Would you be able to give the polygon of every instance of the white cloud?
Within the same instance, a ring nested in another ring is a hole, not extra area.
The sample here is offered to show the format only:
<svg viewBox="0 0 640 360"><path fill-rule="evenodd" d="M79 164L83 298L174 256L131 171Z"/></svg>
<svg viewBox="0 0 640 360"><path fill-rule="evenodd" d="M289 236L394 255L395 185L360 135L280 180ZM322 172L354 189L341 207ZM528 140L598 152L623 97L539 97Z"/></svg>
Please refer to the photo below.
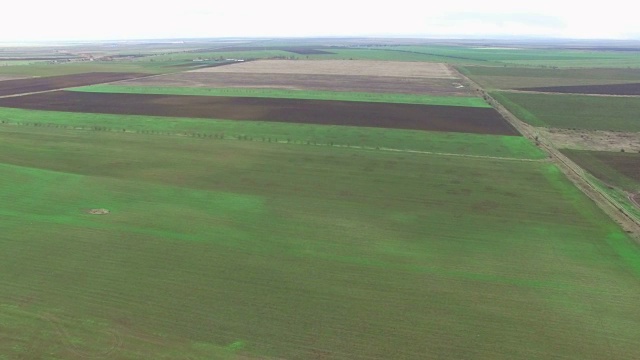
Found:
<svg viewBox="0 0 640 360"><path fill-rule="evenodd" d="M176 2L167 2L143 0L113 0L106 2L93 2L73 0L44 1L28 0L3 4L3 20L0 24L0 41L82 39L168 38L173 37L287 36L304 36L421 35L532 35L589 38L621 38L640 33L640 23L635 18L635 12L630 10L626 1L613 0L597 5L553 0L541 0L533 2L510 2L494 0L436 3L399 0L386 2L335 0L308 2L287 0L227 2L216 2L197 0L183 0Z"/></svg>

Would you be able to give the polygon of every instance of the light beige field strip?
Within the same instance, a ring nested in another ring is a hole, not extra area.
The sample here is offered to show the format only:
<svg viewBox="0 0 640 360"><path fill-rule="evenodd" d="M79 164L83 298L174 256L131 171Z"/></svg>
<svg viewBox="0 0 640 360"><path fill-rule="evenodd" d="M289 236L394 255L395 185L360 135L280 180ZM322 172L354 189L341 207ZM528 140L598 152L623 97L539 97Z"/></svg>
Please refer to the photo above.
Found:
<svg viewBox="0 0 640 360"><path fill-rule="evenodd" d="M460 77L447 66L442 63L412 62L382 61L347 60L257 60L216 67L203 68L189 71L200 73L249 73L329 75L377 76L448 79L460 79Z"/></svg>

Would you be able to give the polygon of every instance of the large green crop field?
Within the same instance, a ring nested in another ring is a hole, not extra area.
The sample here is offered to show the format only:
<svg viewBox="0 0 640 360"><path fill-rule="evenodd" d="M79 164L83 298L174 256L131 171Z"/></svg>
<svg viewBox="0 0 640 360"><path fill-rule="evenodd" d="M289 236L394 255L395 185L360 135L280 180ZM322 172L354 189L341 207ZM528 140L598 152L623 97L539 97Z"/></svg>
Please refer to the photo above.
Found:
<svg viewBox="0 0 640 360"><path fill-rule="evenodd" d="M640 295L640 250L630 239L550 163L443 156L358 149L5 125L0 130L0 267L4 276L0 286L0 322L10 335L0 338L0 354L6 358L86 359L95 357L172 359L251 358L417 359L430 358L573 358L577 359L636 358L640 353L637 300ZM108 208L112 213L100 216L85 213L90 208Z"/></svg>
<svg viewBox="0 0 640 360"><path fill-rule="evenodd" d="M503 92L494 92L490 94L520 119L532 125L537 126L594 130L623 131L635 132L640 131L640 98L634 97L609 97L577 95L539 94Z"/></svg>
<svg viewBox="0 0 640 360"><path fill-rule="evenodd" d="M297 90L265 89L237 88L176 87L137 86L115 85L93 85L84 87L72 88L73 91L105 93L153 94L198 96L222 96L245 97L276 98L301 99L346 101L400 103L431 105L475 107L491 107L485 100L479 97L461 96L442 96L407 94L396 94L353 92L325 91Z"/></svg>

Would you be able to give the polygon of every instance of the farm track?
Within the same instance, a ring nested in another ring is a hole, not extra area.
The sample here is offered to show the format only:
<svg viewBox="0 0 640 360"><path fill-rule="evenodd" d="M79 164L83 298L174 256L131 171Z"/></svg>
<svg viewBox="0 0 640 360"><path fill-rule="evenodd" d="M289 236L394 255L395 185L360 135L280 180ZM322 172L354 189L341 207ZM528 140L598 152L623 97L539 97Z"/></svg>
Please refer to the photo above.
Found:
<svg viewBox="0 0 640 360"><path fill-rule="evenodd" d="M500 90L501 92L510 93L538 94L553 95L578 95L582 96L603 97L630 98L636 98L640 97L640 95L628 95L606 94L598 94L580 93L560 92L540 91L517 89L503 89L505 90Z"/></svg>
<svg viewBox="0 0 640 360"><path fill-rule="evenodd" d="M533 126L527 124L519 119L498 102L489 95L485 90L472 80L460 73L458 74L468 80L472 87L480 91L489 100L488 102L510 123L523 135L532 141L536 141L539 146L549 154L552 160L575 186L579 189L593 201L608 215L621 226L628 233L632 235L636 242L640 242L640 220L616 200L601 190L587 178L585 171L572 161L561 153L548 139L538 136Z"/></svg>
<svg viewBox="0 0 640 360"><path fill-rule="evenodd" d="M586 95L618 96L640 96L640 83L627 83L623 84L614 84L592 85L555 86L520 88L516 90L550 93L575 94Z"/></svg>

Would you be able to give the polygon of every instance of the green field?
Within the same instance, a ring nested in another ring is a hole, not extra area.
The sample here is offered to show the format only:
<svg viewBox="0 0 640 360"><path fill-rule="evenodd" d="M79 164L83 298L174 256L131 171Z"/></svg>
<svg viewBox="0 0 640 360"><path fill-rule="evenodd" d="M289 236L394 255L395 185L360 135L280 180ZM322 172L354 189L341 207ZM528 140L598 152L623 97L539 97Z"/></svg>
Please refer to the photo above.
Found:
<svg viewBox="0 0 640 360"><path fill-rule="evenodd" d="M91 72L130 72L153 73L160 73L172 71L171 69L164 68L164 64L146 64L144 67L136 63L128 62L73 62L75 63L52 64L40 63L29 65L0 66L0 74L13 75L40 76L54 76L76 74Z"/></svg>
<svg viewBox="0 0 640 360"><path fill-rule="evenodd" d="M140 116L132 115L127 116L119 115L41 111L5 108L0 108L0 121L8 126L17 125L48 128L62 127L96 131L123 132L131 132L161 135L177 135L213 139L237 139L264 142L274 142L313 145L326 145L390 149L500 157L527 159L540 159L546 156L523 136L502 136L459 133L435 132L344 126L333 126L271 122L238 121Z"/></svg>
<svg viewBox="0 0 640 360"><path fill-rule="evenodd" d="M640 69L552 69L517 67L477 66L458 66L458 70L487 89L511 89L531 87L559 86L590 85L633 83L640 82Z"/></svg>
<svg viewBox="0 0 640 360"><path fill-rule="evenodd" d="M440 96L405 94L366 93L362 92L345 92L323 91L267 89L233 88L174 87L136 86L110 85L94 85L83 87L73 88L72 91L107 93L152 94L203 96L221 96L301 99L372 102L399 103L452 106L475 107L491 107L485 100L479 97L447 96Z"/></svg>
<svg viewBox="0 0 640 360"><path fill-rule="evenodd" d="M640 132L640 98L634 97L603 97L599 96L544 94L497 92L492 92L491 95L511 112L520 119L532 125L536 126L577 129Z"/></svg>
<svg viewBox="0 0 640 360"><path fill-rule="evenodd" d="M447 58L446 62L457 64L476 64L493 66L497 65L504 66L555 67L568 68L577 67L640 67L640 59L637 52L622 52L587 50L554 49L518 48L486 48L470 46L399 46L392 49L422 53Z"/></svg>
<svg viewBox="0 0 640 360"><path fill-rule="evenodd" d="M0 218L0 269L5 276L0 284L0 321L11 336L0 338L0 358L84 359L98 356L125 359L210 359L241 354L247 358L423 359L429 358L573 358L577 359L636 358L640 353L637 300L640 295L640 248L549 163L426 155L242 141L219 141L196 138L5 125L0 128ZM110 215L98 216L85 214L91 208L109 208Z"/></svg>

